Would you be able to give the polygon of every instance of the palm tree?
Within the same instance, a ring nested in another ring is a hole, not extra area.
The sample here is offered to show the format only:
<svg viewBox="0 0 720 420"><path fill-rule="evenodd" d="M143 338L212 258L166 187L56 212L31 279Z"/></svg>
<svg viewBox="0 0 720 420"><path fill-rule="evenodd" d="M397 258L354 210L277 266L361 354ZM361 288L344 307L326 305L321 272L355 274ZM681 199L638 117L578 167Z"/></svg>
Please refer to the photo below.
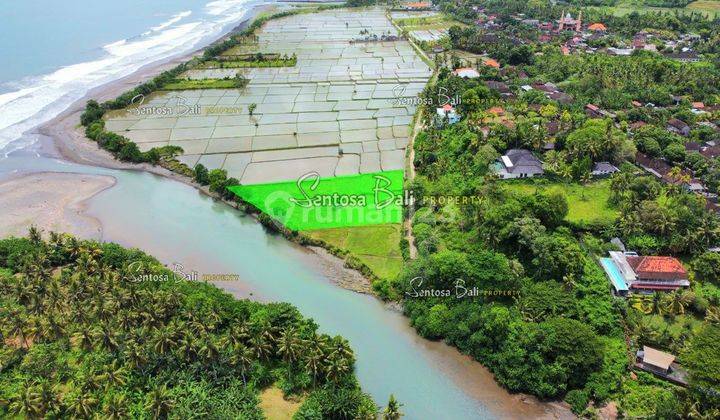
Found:
<svg viewBox="0 0 720 420"><path fill-rule="evenodd" d="M147 361L146 353L144 348L139 345L135 340L131 340L127 343L124 354L124 357L132 368L139 369L143 367Z"/></svg>
<svg viewBox="0 0 720 420"><path fill-rule="evenodd" d="M111 364L106 367L104 372L97 376L98 382L105 382L105 388L118 387L125 385L127 380L127 376L126 369L115 359Z"/></svg>
<svg viewBox="0 0 720 420"><path fill-rule="evenodd" d="M351 368L346 358L339 354L334 352L326 359L326 365L324 369L326 373L326 377L328 381L333 382L337 382L350 372Z"/></svg>
<svg viewBox="0 0 720 420"><path fill-rule="evenodd" d="M114 394L108 399L107 399L103 405L103 410L104 418L111 420L117 420L124 419L129 417L128 409L129 403L126 396L123 394Z"/></svg>
<svg viewBox="0 0 720 420"><path fill-rule="evenodd" d="M43 243L41 230L36 227L38 226L33 225L32 224L28 230L28 238L33 245L37 246Z"/></svg>
<svg viewBox="0 0 720 420"><path fill-rule="evenodd" d="M382 416L383 420L398 420L404 414L399 410L402 404L397 401L393 394L391 394L389 399L388 404L384 411Z"/></svg>
<svg viewBox="0 0 720 420"><path fill-rule="evenodd" d="M97 401L91 394L81 390L77 390L72 393L67 405L68 411L76 417L83 418L87 418L91 417L94 411Z"/></svg>
<svg viewBox="0 0 720 420"><path fill-rule="evenodd" d="M208 364L214 362L218 359L220 354L218 349L213 341L212 336L208 335L199 339L202 344L201 345L198 351L198 355Z"/></svg>
<svg viewBox="0 0 720 420"><path fill-rule="evenodd" d="M92 339L96 346L105 348L107 350L113 352L117 350L118 346L116 338L116 335L109 326L103 324L103 326L94 328L92 334Z"/></svg>
<svg viewBox="0 0 720 420"><path fill-rule="evenodd" d="M147 401L146 399L145 409L149 411L152 415L153 419L162 419L166 418L175 405L175 401L171 398L165 385L157 387L147 395Z"/></svg>
<svg viewBox="0 0 720 420"><path fill-rule="evenodd" d="M689 291L685 290L678 290L673 293L665 295L663 298L663 302L665 306L665 310L670 314L675 315L684 314L686 307L694 301L695 297L693 293Z"/></svg>
<svg viewBox="0 0 720 420"><path fill-rule="evenodd" d="M643 295L633 294L629 300L631 307L637 310L642 313L647 315L651 314L653 310L652 301L651 297L647 295Z"/></svg>
<svg viewBox="0 0 720 420"><path fill-rule="evenodd" d="M244 384L246 384L246 374L250 369L252 365L254 354L252 350L242 344L238 343L235 346L230 357L230 362L231 366L239 368Z"/></svg>
<svg viewBox="0 0 720 420"><path fill-rule="evenodd" d="M715 306L711 306L706 310L705 321L712 324L720 324L720 307Z"/></svg>
<svg viewBox="0 0 720 420"><path fill-rule="evenodd" d="M44 411L41 396L36 386L32 385L29 383L25 383L19 393L11 397L8 411L11 413L22 417L37 418L44 416Z"/></svg>
<svg viewBox="0 0 720 420"><path fill-rule="evenodd" d="M21 340L22 344L25 348L29 347L27 339L31 328L27 315L17 310L13 310L10 314L9 328L9 334L17 337Z"/></svg>
<svg viewBox="0 0 720 420"><path fill-rule="evenodd" d="M264 333L256 333L250 340L250 346L254 353L256 358L260 360L267 360L272 352L272 348L266 337Z"/></svg>
<svg viewBox="0 0 720 420"><path fill-rule="evenodd" d="M277 349L278 353L286 363L291 364L298 360L300 351L302 350L303 341L298 337L294 328L290 327L282 331L282 332L277 342Z"/></svg>
<svg viewBox="0 0 720 420"><path fill-rule="evenodd" d="M305 360L305 367L309 372L313 379L313 386L315 386L317 382L317 379L320 375L322 373L323 363L325 357L321 349L315 348L306 353Z"/></svg>

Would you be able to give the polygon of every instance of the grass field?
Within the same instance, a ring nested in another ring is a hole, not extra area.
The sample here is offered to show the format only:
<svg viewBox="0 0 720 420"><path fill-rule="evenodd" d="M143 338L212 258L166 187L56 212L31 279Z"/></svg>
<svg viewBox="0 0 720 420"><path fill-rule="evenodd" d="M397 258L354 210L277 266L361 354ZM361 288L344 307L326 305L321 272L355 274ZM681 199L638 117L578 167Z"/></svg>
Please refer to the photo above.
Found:
<svg viewBox="0 0 720 420"><path fill-rule="evenodd" d="M385 279L391 279L397 276L403 265L399 244L402 233L402 228L400 224L327 229L305 232L314 238L320 239L339 248L346 249L354 256L364 263L379 277Z"/></svg>
<svg viewBox="0 0 720 420"><path fill-rule="evenodd" d="M608 205L610 194L610 180L595 181L584 186L576 183L569 184L544 180L530 180L528 181L510 181L505 183L508 188L513 191L526 194L533 194L537 192L561 192L566 196L569 209L566 221L579 224L597 222L612 222L619 216L619 212Z"/></svg>
<svg viewBox="0 0 720 420"><path fill-rule="evenodd" d="M402 219L402 207L399 201L402 197L403 171L397 170L357 175L325 178L309 177L302 180L250 185L237 185L229 188L232 192L292 230L301 231L354 226L361 226L394 223L400 223Z"/></svg>

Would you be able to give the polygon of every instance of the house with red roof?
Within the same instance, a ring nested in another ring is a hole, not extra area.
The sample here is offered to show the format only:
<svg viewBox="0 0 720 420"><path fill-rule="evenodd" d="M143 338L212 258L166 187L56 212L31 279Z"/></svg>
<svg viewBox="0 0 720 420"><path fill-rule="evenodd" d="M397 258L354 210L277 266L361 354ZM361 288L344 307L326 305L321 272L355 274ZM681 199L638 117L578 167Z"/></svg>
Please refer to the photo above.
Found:
<svg viewBox="0 0 720 420"><path fill-rule="evenodd" d="M673 291L690 286L687 272L682 263L677 258L666 256L640 256L633 252L610 251L609 258L601 258L600 262L610 279L617 294L626 295L629 291L637 293L651 293L657 291Z"/></svg>
<svg viewBox="0 0 720 420"><path fill-rule="evenodd" d="M680 288L689 286L688 274L681 262L677 259L673 257L661 256L628 256L627 260L637 279L629 285L633 289L646 290L650 291L659 290L676 290Z"/></svg>

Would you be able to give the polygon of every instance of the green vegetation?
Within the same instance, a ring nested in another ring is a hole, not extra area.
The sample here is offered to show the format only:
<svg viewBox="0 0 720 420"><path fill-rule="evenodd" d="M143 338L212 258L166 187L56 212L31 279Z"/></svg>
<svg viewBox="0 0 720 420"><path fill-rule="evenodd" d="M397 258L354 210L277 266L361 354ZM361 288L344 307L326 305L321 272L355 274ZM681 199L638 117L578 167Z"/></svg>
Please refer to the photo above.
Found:
<svg viewBox="0 0 720 420"><path fill-rule="evenodd" d="M239 74L235 78L215 79L175 79L165 84L161 89L169 91L174 90L214 89L243 89L250 81Z"/></svg>
<svg viewBox="0 0 720 420"><path fill-rule="evenodd" d="M533 180L529 181L511 181L504 184L509 190L524 194L535 194L539 193L562 194L567 198L568 208L567 221L581 226L588 224L610 225L616 220L619 214L618 210L611 205L610 201L611 193L609 180L602 180L583 185L575 183L561 182L552 182L544 180Z"/></svg>
<svg viewBox="0 0 720 420"><path fill-rule="evenodd" d="M331 246L348 251L350 255L369 267L375 275L381 279L394 279L402 269L403 261L399 247L400 240L402 235L402 228L400 224L351 227L305 231L311 238L320 240Z"/></svg>
<svg viewBox="0 0 720 420"><path fill-rule="evenodd" d="M377 407L360 389L353 374L354 356L345 339L317 333L317 325L288 304L276 303L265 305L245 300L237 300L208 283L195 283L178 277L153 258L135 249L124 249L115 244L90 242L52 233L45 243L37 230L31 229L29 239L0 239L0 353L0 417L9 418L197 418L202 417L263 419L259 403L262 390L274 385L285 395L305 398L294 418L370 419L376 417Z"/></svg>
<svg viewBox="0 0 720 420"><path fill-rule="evenodd" d="M289 229L297 231L394 223L400 223L401 218L403 171L387 171L359 175L324 178L310 174L296 181L288 181L262 184L230 186L229 190L236 194L244 201L251 204L273 219Z"/></svg>
<svg viewBox="0 0 720 420"><path fill-rule="evenodd" d="M387 296L401 296L405 312L421 336L445 341L485 364L506 388L547 398L564 398L577 414L593 419L604 402L617 401L622 415L629 417L670 418L716 416L717 379L698 373L703 367L713 373L718 356L702 347L712 340L703 334L720 323L720 292L714 283L717 254L705 251L720 240L720 220L706 209L705 199L681 187L689 169L705 179L718 179L715 160L685 152L686 138L668 133L664 125L673 117L688 122L717 119L716 114L699 117L691 111L690 101L718 104L718 67L710 60L686 65L643 51L624 58L579 52L564 56L558 47L569 40L569 35L543 45L537 41L539 29L520 23L516 13L543 21L554 21L566 5L551 6L534 2L484 1L485 14L498 14L501 29L484 30L481 24L449 30L454 48L489 56L503 64L501 70L478 66L479 78L469 80L453 76L451 69L464 65L460 59L440 60L437 82L422 95L430 114L414 145L417 176L408 188L416 200L412 229L420 256L407 264L397 279L379 288ZM608 279L596 260L614 248L611 239L617 237L642 255L675 255L695 270L692 290L619 299L612 296ZM605 41L611 44L646 29L660 37L666 35L651 28L693 29L703 34L696 48L712 60L717 50L703 41L718 34L712 23L700 18L668 15L613 18L591 14L587 21L599 21L616 30ZM690 362L690 387L686 390L648 375L630 373L636 350L646 344L676 354L681 365L696 346L714 360ZM543 161L544 179L499 180L492 170L501 154L512 148L524 148ZM462 100L454 106L463 119L455 124L439 124L431 119L439 93ZM633 165L637 150L663 158L669 168L662 182ZM478 18L473 2L441 2L441 9L468 23ZM604 160L619 166L620 171L604 181L590 178L593 165ZM688 137L695 143L717 138L715 133L694 127ZM586 113L586 104L593 103L614 113ZM459 197L467 200L440 202L439 197ZM640 120L647 128L629 128ZM504 88L515 95L499 95Z"/></svg>
<svg viewBox="0 0 720 420"><path fill-rule="evenodd" d="M416 17L394 19L394 22L403 29L409 31L439 29L447 29L454 25L462 24L450 16L445 14L439 14L434 16Z"/></svg>
<svg viewBox="0 0 720 420"><path fill-rule="evenodd" d="M267 55L260 53L241 56L235 56L224 54L219 56L212 60L205 61L199 68L252 68L290 67L294 67L297 63L297 57L293 54L290 58L287 55L281 56L274 54Z"/></svg>

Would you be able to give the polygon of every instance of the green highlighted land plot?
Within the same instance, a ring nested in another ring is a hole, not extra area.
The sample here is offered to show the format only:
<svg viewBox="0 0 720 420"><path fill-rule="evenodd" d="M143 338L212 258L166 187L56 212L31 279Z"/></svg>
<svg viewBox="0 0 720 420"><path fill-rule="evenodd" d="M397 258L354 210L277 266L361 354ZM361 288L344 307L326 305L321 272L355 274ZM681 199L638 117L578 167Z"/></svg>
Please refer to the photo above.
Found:
<svg viewBox="0 0 720 420"><path fill-rule="evenodd" d="M403 182L403 171L398 170L346 176L321 178L315 171L305 174L297 180L271 183L233 186L230 190L288 228L297 231L397 223L402 222Z"/></svg>

